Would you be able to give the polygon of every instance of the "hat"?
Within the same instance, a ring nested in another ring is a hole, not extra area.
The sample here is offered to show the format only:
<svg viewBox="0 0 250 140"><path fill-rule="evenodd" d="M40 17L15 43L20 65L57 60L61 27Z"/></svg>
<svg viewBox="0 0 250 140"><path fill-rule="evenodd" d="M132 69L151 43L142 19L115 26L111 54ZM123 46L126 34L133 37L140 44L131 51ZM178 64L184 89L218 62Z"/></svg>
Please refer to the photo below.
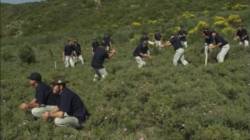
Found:
<svg viewBox="0 0 250 140"><path fill-rule="evenodd" d="M61 77L58 77L54 79L51 83L53 85L60 85L68 83L70 81L66 81L65 79Z"/></svg>
<svg viewBox="0 0 250 140"><path fill-rule="evenodd" d="M42 79L41 74L37 72L34 72L30 74L31 75L27 77L28 79L37 81L41 81Z"/></svg>

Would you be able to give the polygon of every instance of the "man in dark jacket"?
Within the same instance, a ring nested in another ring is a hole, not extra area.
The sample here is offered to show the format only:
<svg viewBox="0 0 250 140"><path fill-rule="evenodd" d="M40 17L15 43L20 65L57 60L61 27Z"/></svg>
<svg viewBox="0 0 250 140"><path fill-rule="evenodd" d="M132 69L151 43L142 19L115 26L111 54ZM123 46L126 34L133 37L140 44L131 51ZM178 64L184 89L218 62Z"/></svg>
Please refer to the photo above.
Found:
<svg viewBox="0 0 250 140"><path fill-rule="evenodd" d="M40 74L36 72L34 72L28 77L30 85L35 88L36 94L35 92L35 97L32 101L24 103L22 103L19 107L20 109L25 111L30 110L31 110L31 113L36 117L41 117L43 112L49 111L54 109L56 106L59 100L59 98L58 96L53 94L52 91L51 87L42 82L42 78Z"/></svg>
<svg viewBox="0 0 250 140"><path fill-rule="evenodd" d="M64 48L63 55L63 60L66 68L71 67L69 66L74 67L75 67L74 54L74 50L75 46L73 41L72 40L68 40L68 41Z"/></svg>
<svg viewBox="0 0 250 140"><path fill-rule="evenodd" d="M110 51L107 51L104 46L100 46L98 47L97 47L92 58L92 60L91 65L95 72L94 78L93 81L96 82L94 81L105 79L108 73L107 72L103 65L104 65L105 58L106 59L110 59L115 53L116 52L115 49L111 49Z"/></svg>
<svg viewBox="0 0 250 140"><path fill-rule="evenodd" d="M88 111L85 106L83 102L79 96L68 88L66 86L67 81L61 78L57 78L51 83L53 87L53 93L59 96L60 96L60 101L57 108L52 111L48 111L43 113L43 119L46 121L50 118L54 119L54 122L56 126L67 126L71 127L80 128L81 127L83 122L86 120L89 115Z"/></svg>
<svg viewBox="0 0 250 140"><path fill-rule="evenodd" d="M223 63L225 58L225 57L230 49L230 46L228 42L221 36L216 32L214 30L212 33L212 40L213 44L208 47L210 48L214 48L218 47L220 48L220 52L217 55L217 62L219 63Z"/></svg>
<svg viewBox="0 0 250 140"><path fill-rule="evenodd" d="M151 58L150 53L148 46L148 40L144 40L144 41L141 42L141 40L139 44L135 49L133 53L133 55L138 65L138 68L141 68L146 65L146 62L144 60L147 58Z"/></svg>
<svg viewBox="0 0 250 140"><path fill-rule="evenodd" d="M184 51L184 47L178 35L172 35L170 39L170 42L172 46L175 50L175 54L173 58L173 63L176 67L177 66L179 61L182 61L180 62L184 65L186 65L189 63L187 62L189 61L185 60Z"/></svg>

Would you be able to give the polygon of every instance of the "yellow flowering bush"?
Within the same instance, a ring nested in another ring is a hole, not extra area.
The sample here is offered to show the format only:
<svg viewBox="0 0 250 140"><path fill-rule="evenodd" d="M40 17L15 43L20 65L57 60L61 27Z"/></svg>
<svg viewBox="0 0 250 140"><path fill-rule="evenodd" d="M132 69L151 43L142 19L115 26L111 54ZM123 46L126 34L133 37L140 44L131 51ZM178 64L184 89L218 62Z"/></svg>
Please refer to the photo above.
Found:
<svg viewBox="0 0 250 140"><path fill-rule="evenodd" d="M132 24L132 26L136 27L140 27L142 24L140 22L134 21Z"/></svg>
<svg viewBox="0 0 250 140"><path fill-rule="evenodd" d="M199 31L203 28L205 28L209 26L209 24L205 21L199 21L195 27L188 31L190 33L188 34L193 34L198 32Z"/></svg>

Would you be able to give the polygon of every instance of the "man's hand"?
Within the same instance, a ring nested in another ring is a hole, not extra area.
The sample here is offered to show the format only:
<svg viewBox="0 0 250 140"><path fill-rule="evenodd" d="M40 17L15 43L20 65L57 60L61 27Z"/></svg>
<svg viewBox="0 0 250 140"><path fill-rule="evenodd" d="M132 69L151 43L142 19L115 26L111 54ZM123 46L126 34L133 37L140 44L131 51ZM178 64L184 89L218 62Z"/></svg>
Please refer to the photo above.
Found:
<svg viewBox="0 0 250 140"><path fill-rule="evenodd" d="M110 51L110 53L114 53L112 54L116 53L116 51L113 47Z"/></svg>
<svg viewBox="0 0 250 140"><path fill-rule="evenodd" d="M48 121L48 120L50 116L50 112L45 112L42 114L42 118L44 121Z"/></svg>
<svg viewBox="0 0 250 140"><path fill-rule="evenodd" d="M26 111L29 109L29 105L26 103L22 103L19 107L21 110Z"/></svg>
<svg viewBox="0 0 250 140"><path fill-rule="evenodd" d="M143 54L143 58L146 58L151 59L152 58L151 55L147 54Z"/></svg>
<svg viewBox="0 0 250 140"><path fill-rule="evenodd" d="M167 47L165 48L170 47L171 47L171 45L170 41L166 41L163 45L163 47Z"/></svg>
<svg viewBox="0 0 250 140"><path fill-rule="evenodd" d="M211 44L207 47L210 49L216 48L217 46L218 45Z"/></svg>
<svg viewBox="0 0 250 140"><path fill-rule="evenodd" d="M113 57L113 56L116 52L117 51L113 48L109 51L108 56L109 54L109 58Z"/></svg>

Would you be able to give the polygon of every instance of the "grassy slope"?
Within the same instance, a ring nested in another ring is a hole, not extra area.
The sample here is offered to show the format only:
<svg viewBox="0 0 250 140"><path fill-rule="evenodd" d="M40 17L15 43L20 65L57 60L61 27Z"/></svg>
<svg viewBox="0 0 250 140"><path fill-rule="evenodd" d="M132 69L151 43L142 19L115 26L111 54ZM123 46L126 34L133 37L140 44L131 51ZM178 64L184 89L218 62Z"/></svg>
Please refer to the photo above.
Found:
<svg viewBox="0 0 250 140"><path fill-rule="evenodd" d="M191 11L198 16L193 20L210 18L216 15L240 14L245 19L245 23L249 23L248 13L250 8L242 11L221 10L220 5L227 0L216 1L212 0L196 2L167 0L163 2L159 0L152 1L148 0L126 1L119 0L115 1L104 1L104 7L96 11L92 2L76 0L72 2L59 0L54 1L50 1L42 4L10 6L4 5L3 22L2 20L3 33L9 33L5 26L16 20L24 20L25 24L21 28L25 35L13 38L3 34L1 56L11 58L7 61L1 58L1 129L3 139L53 139L74 139L78 138L93 139L137 139L142 135L149 139L233 139L249 139L250 123L250 117L249 58L250 50L239 49L233 40L229 59L223 64L209 64L207 68L203 66L203 55L199 53L202 39L191 40L190 47L186 53L188 59L193 63L186 67L173 67L171 63L173 53L173 49L167 49L159 54L155 54L153 58L143 70L138 70L132 57L131 52L135 46L140 32L145 30L151 33L160 28L167 36L178 21L178 15L185 11ZM69 128L55 128L50 124L43 124L41 120L33 121L30 115L17 110L17 106L23 101L33 97L33 90L27 87L26 76L33 71L38 71L43 74L45 81L50 81L52 76L59 73L65 75L71 82L68 86L75 90L82 98L92 114L91 118L87 121L84 129L79 131ZM107 31L113 33L118 52L116 57L106 64L109 76L104 82L96 83L91 83L93 73L89 65L91 57L90 52L90 42L92 38ZM64 69L61 60L61 50L65 39L69 36L77 36L84 48L84 54L87 64L83 67L78 66L74 69ZM29 41L35 51L38 62L31 65L21 64L17 56L18 48ZM147 20L162 19L157 25L150 25ZM142 23L141 27L136 28L129 25L135 21ZM58 70L53 69L53 59L59 62ZM206 16L200 13L206 9L210 13ZM53 52L55 56L50 56L49 49ZM191 27L193 23L186 25ZM242 0L245 4L247 0Z"/></svg>

